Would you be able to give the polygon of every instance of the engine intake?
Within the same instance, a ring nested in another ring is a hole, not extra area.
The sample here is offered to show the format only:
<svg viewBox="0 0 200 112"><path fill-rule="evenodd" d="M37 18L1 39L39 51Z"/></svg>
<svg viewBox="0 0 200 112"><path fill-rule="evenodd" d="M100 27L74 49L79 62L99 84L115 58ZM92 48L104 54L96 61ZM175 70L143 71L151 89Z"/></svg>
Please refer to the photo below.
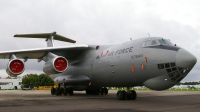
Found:
<svg viewBox="0 0 200 112"><path fill-rule="evenodd" d="M68 67L68 62L66 58L60 56L58 57L57 57L47 61L44 66L43 69L43 70L45 73L50 75L51 74L55 74L64 72Z"/></svg>
<svg viewBox="0 0 200 112"><path fill-rule="evenodd" d="M24 64L21 60L17 59L12 59L8 64L6 71L8 75L13 76L11 77L16 77L18 75L22 74L24 71Z"/></svg>

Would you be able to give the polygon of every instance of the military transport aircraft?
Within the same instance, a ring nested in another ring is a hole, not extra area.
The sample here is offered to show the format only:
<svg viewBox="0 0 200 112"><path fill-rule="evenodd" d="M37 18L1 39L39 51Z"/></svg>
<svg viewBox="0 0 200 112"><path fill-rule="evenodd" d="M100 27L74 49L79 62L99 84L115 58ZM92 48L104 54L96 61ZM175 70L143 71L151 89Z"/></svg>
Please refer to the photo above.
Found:
<svg viewBox="0 0 200 112"><path fill-rule="evenodd" d="M142 38L130 41L117 45L86 45L82 44L78 45L75 44L66 46L56 47L55 48L53 40L57 40L66 42L75 43L76 41L57 34L54 31L53 33L31 34L17 34L13 37L36 38L45 38L47 43L47 48L28 49L22 50L4 51L0 52L0 58L5 59L11 59L8 63L6 71L10 76L15 77L18 75L22 74L25 68L23 63L30 59L38 59L38 62L43 61L42 60L46 62L42 70L48 75L58 84L58 88L51 88L51 95L57 94L55 95L68 94L73 95L73 91L80 91L85 90L87 94L108 94L108 87L127 87L127 91L121 90L117 91L117 100L135 100L137 96L136 92L134 90L130 90L130 87L139 86L145 86L153 90L164 90L169 88L173 86L179 82L190 72L197 61L196 57L184 49L173 44L168 40L161 37L150 37Z"/></svg>

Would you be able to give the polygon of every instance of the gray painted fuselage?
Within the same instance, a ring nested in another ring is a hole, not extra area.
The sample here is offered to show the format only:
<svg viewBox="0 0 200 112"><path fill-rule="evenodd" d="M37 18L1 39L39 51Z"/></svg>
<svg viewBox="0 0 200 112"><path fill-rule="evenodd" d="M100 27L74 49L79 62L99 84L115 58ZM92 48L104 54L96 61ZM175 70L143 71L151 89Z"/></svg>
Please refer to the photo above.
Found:
<svg viewBox="0 0 200 112"><path fill-rule="evenodd" d="M89 88L108 87L124 87L145 86L155 90L163 90L171 87L176 84L186 76L196 63L196 58L191 54L185 50L179 47L172 45L161 45L163 44L155 45L143 46L144 42L146 43L150 41L158 39L163 39L158 37L150 37L146 38L138 39L132 41L126 42L122 44L116 45L99 46L98 50L95 48L99 45L93 45L76 57L68 59L69 63L67 70L65 72L58 74L50 75L50 77L54 79L55 82L60 83L65 83L76 90L76 88L83 89ZM181 57L183 56L178 52L181 51L181 53L190 56ZM190 62L192 64L186 64ZM164 66L160 68L159 66Z"/></svg>

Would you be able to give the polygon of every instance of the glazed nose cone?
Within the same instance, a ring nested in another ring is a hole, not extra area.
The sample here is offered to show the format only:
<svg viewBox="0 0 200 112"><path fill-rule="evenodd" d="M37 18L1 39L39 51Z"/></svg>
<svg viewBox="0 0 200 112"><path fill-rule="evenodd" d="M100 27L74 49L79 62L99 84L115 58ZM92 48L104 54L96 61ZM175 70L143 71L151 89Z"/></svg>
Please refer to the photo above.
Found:
<svg viewBox="0 0 200 112"><path fill-rule="evenodd" d="M176 55L176 64L178 67L189 68L191 70L196 63L197 61L196 57L189 52L184 49L179 49Z"/></svg>

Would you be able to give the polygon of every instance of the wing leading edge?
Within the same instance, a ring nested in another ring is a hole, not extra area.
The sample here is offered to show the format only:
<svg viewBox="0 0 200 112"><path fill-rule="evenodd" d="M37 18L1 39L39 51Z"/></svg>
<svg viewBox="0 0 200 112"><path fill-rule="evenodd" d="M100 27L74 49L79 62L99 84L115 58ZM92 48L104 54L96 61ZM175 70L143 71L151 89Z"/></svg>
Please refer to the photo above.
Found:
<svg viewBox="0 0 200 112"><path fill-rule="evenodd" d="M55 54L65 56L67 58L72 58L77 55L79 54L88 48L88 45L82 44L78 45L72 45L57 47L38 48L34 49L15 50L11 51L0 51L0 58L3 59L9 59L12 54L15 54L16 57L20 59L39 59L43 57L47 52L51 52Z"/></svg>

